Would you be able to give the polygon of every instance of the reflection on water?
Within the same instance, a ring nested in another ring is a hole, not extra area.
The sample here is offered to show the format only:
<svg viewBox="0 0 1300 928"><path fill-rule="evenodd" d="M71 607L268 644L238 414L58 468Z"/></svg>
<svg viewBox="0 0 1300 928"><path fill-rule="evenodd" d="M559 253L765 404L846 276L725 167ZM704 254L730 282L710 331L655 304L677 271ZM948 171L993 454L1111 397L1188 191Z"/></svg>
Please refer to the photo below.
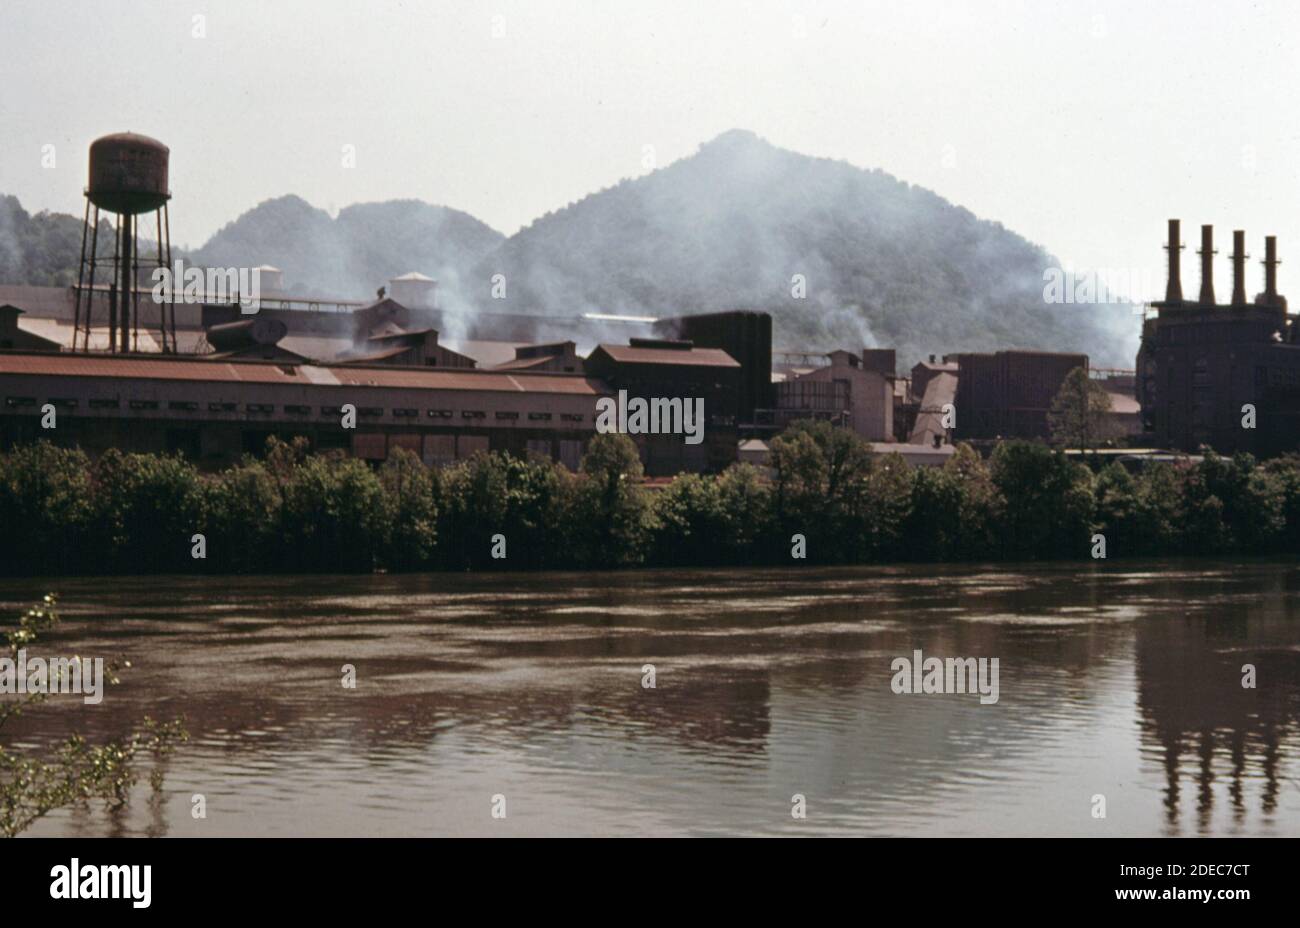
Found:
<svg viewBox="0 0 1300 928"><path fill-rule="evenodd" d="M5 736L39 747L76 730L99 738L121 733L143 716L185 716L192 738L168 760L165 794L155 802L143 786L129 809L109 816L98 808L61 813L39 824L35 834L311 835L756 833L763 834L1299 834L1300 568L1278 563L1191 561L1014 570L971 567L328 578L74 580L59 582L66 623L46 653L124 654L134 665L96 708L65 697L36 710ZM928 656L998 657L1001 700L982 706L976 695L894 695L890 662L919 648ZM14 615L49 583L7 581L0 589L5 615ZM791 796L807 796L807 820L791 818ZM491 796L506 795L507 819L491 818ZM344 663L357 667L357 689L339 684ZM209 817L193 820L189 801L200 792ZM1256 667L1257 688L1242 688L1244 664ZM656 665L656 688L641 686L646 663ZM1106 796L1106 818L1092 817L1096 794Z"/></svg>

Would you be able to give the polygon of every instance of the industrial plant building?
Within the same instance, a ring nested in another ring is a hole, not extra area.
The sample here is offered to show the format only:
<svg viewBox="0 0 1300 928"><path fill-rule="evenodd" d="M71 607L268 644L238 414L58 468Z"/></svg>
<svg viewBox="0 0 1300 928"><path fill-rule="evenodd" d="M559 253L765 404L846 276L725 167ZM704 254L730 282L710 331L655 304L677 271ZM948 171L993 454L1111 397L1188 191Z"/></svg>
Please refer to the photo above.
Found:
<svg viewBox="0 0 1300 928"><path fill-rule="evenodd" d="M762 400L770 369L770 318L761 314L722 314L680 321L676 327L700 337L649 340L651 320L628 321L628 344L602 343L582 359L571 335L575 321L500 315L463 334L463 344L492 344L479 358L439 340L448 320L437 307L437 281L415 271L393 278L370 303L286 293L280 268L256 267L256 286L219 294L206 286L194 294L176 282L160 296L148 283L155 269L173 269L169 229L169 148L154 139L123 132L96 140L91 147L78 281L70 288L0 286L0 441L5 447L42 438L95 453L108 449L182 453L206 467L221 467L264 448L268 437L305 436L317 450L338 449L375 462L404 447L435 467L487 450L541 455L575 469L595 430L596 400L622 390L636 396L705 399L707 440L692 447L679 435L636 436L649 474L721 469L736 459L740 421ZM101 215L113 230L112 254L99 247ZM142 231L156 231L151 254L143 255L138 240ZM618 330L620 322L604 320L601 328ZM732 347L740 362L716 345Z"/></svg>
<svg viewBox="0 0 1300 928"><path fill-rule="evenodd" d="M820 356L786 354L773 373L773 408L758 411L755 422L779 432L794 421L803 419L822 420L852 430L868 442L893 442L895 355L894 349L868 349L858 353L843 349L835 350Z"/></svg>
<svg viewBox="0 0 1300 928"><path fill-rule="evenodd" d="M388 297L333 320L346 320L350 337L292 334L286 314L310 326L320 319L306 311L261 314L225 322L230 307L211 307L203 354L70 352L43 340L0 354L0 440L5 446L42 438L96 452L112 447L142 451L181 451L206 467L220 467L262 449L268 436L306 436L317 449L341 448L368 460L383 460L394 447L406 447L434 466L488 450L539 454L575 469L595 429L596 399L625 391L631 397L704 399L705 441L695 446L676 434L634 436L650 476L666 476L683 471L718 471L736 460L740 436L740 363L720 349L698 347L686 340L631 338L628 344L599 344L581 359L573 341L514 347L515 359L482 370L472 358L441 346L436 329L410 323L417 317ZM42 428L42 409L54 407L58 426ZM345 428L342 411L348 403L356 410L355 427ZM333 360L317 360L327 347Z"/></svg>
<svg viewBox="0 0 1300 928"><path fill-rule="evenodd" d="M907 420L910 424L905 441L920 446L940 447L950 441L952 429L947 423L953 420L951 413L955 408L957 390L958 364L945 359L941 361L932 354L927 361L920 362L913 367L909 385L912 396Z"/></svg>
<svg viewBox="0 0 1300 928"><path fill-rule="evenodd" d="M97 452L106 449L183 452L205 467L220 467L264 447L267 436L306 436L316 449L343 449L368 460L383 460L394 447L406 447L434 466L488 450L540 454L575 469L595 430L596 399L603 396L703 398L705 406L704 443L689 445L681 435L634 435L649 476L667 476L683 471L720 471L737 459L739 441L751 422L757 370L770 388L770 317L756 313L712 313L701 330L710 344L729 343L746 359L743 365L724 350L685 340L629 336L624 344L600 342L582 358L573 337L534 345L520 340L535 330L508 317L479 319L479 329L460 342L481 358L448 348L434 324L445 318L436 308L409 308L388 295L371 302L300 305L283 299L252 314L230 303L176 304L176 351L164 352L162 336L130 339L139 351L111 352L108 332L98 341L74 324L75 288L0 287L0 298L24 303L0 308L0 396L0 441L5 447L40 438ZM542 320L549 330L583 336L584 320ZM49 404L56 409L57 428L41 429L41 410ZM340 410L347 403L357 410L356 428L344 429ZM79 330L81 350L71 351ZM397 280L386 293L403 291ZM647 324L623 331L651 331ZM140 317L149 317L147 296Z"/></svg>
<svg viewBox="0 0 1300 928"><path fill-rule="evenodd" d="M159 356L108 357L101 355L2 352L0 356L0 379L4 395L0 426L5 446L41 438L96 453L111 447L134 451L181 452L207 468L232 464L244 453L261 453L269 436L306 436L317 450L340 448L366 460L384 460L395 447L407 448L433 467L489 450L540 454L576 469L584 446L593 433L594 400L607 388L582 374L514 375L506 372L357 365L330 366L253 360L227 361ZM42 406L54 407L55 428L42 427ZM355 428L344 428L345 404L355 409Z"/></svg>
<svg viewBox="0 0 1300 928"><path fill-rule="evenodd" d="M640 449L646 473L650 476L669 476L682 471L719 471L736 460L741 392L741 364L720 348L700 348L687 339L632 339L627 346L599 344L585 360L586 373L600 380L611 394L625 391L630 398L702 398L705 419L704 442L694 445L686 443L680 434L644 434L632 436Z"/></svg>
<svg viewBox="0 0 1300 928"><path fill-rule="evenodd" d="M97 141L92 149L81 272L75 287L0 286L0 446L43 438L96 453L108 448L185 453L203 467L220 467L264 448L267 437L306 436L316 449L339 449L375 462L404 447L435 467L487 450L541 455L575 469L596 430L597 401L603 397L704 400L704 440L694 445L675 433L633 435L649 477L721 470L737 460L764 462L770 440L795 421L814 418L854 431L880 453L898 453L914 465L942 465L960 440L986 449L999 439L1049 439L1048 412L1069 371L1090 366L1086 355L1015 350L933 356L899 377L893 349L847 346L825 352L773 351L771 315L743 310L652 318L594 315L448 314L438 304L437 281L414 270L390 280L368 301L289 293L280 268L262 265L257 299L214 298L159 302L148 291L149 268L169 261L167 147L141 136L119 135ZM1140 433L1143 445L1188 452L1208 443L1218 450L1275 454L1300 445L1300 336L1275 285L1276 243L1266 239L1265 291L1248 303L1244 290L1244 237L1236 233L1232 302L1216 304L1211 275L1212 232L1203 229L1201 298L1184 301L1179 280L1178 223L1171 220L1169 292L1145 321L1136 371L1091 371L1112 398L1113 439ZM159 234L151 263L141 260L136 222L152 212ZM96 249L100 210L116 217L113 258ZM1245 405L1254 406L1256 428L1241 427ZM345 426L345 407L356 411L354 427ZM42 427L53 408L57 427Z"/></svg>
<svg viewBox="0 0 1300 928"><path fill-rule="evenodd" d="M1000 351L992 354L964 353L949 357L957 364L955 438L961 441L1044 438L1050 435L1048 413L1068 374L1076 368L1088 369L1088 356L1080 354L1016 351Z"/></svg>
<svg viewBox="0 0 1300 928"><path fill-rule="evenodd" d="M735 311L671 317L657 320L653 325L656 335L666 338L686 340L701 348L719 349L727 353L739 366L738 390L733 413L741 423L753 423L757 410L772 406L772 317L766 312Z"/></svg>
<svg viewBox="0 0 1300 928"><path fill-rule="evenodd" d="M716 313L622 326L623 342L598 342L582 356L577 347L590 328L611 331L581 318L536 320L484 315L450 348L437 328L448 319L435 307L409 308L390 295L401 286L393 281L385 296L369 303L265 301L254 315L226 303L175 306L177 352L162 352L162 339L140 339L141 351L114 354L106 350L70 351L74 326L64 324L75 294L54 288L0 287L0 334L11 353L0 353L0 440L6 446L40 437L94 451L110 448L184 452L205 467L219 467L263 447L268 436L304 435L319 449L341 448L367 460L383 460L396 446L410 449L431 465L445 464L484 450L535 453L575 468L595 431L596 399L607 396L703 398L705 405L705 441L691 446L679 435L634 435L648 476L665 477L684 471L715 472L742 458L758 460L770 439L799 419L819 419L856 432L879 453L897 453L915 465L942 465L957 440L1047 439L1046 413L1068 370L1088 364L1086 356L1029 352L954 355L917 364L908 377L897 377L892 349L836 350L821 354L772 353L770 316L753 312ZM40 409L49 402L59 411L57 433L40 429ZM348 402L359 411L355 430L344 429L337 411ZM539 343L526 340L538 331L565 337ZM1133 378L1115 383L1117 403ZM959 411L954 429L945 414L952 405Z"/></svg>
<svg viewBox="0 0 1300 928"><path fill-rule="evenodd" d="M1264 289L1252 301L1247 299L1245 277L1245 232L1234 231L1232 296L1228 304L1217 303L1213 278L1213 228L1201 226L1201 286L1197 299L1184 299L1180 274L1180 221L1171 218L1168 225L1168 278L1165 299L1153 304L1154 314L1145 319L1136 365L1143 427L1152 445L1191 452L1206 445L1221 453L1244 451L1265 457L1300 449L1300 326L1276 287L1277 248L1275 236L1264 238Z"/></svg>

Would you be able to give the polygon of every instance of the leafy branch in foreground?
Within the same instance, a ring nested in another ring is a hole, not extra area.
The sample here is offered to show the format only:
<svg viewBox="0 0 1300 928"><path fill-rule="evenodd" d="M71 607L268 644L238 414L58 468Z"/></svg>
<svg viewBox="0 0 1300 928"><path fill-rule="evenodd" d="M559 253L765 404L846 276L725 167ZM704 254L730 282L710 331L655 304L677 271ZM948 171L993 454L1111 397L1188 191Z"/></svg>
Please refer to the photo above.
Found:
<svg viewBox="0 0 1300 928"><path fill-rule="evenodd" d="M55 810L101 800L108 809L120 808L128 803L130 791L137 780L135 761L140 754L152 754L155 763L149 779L155 793L161 790L163 779L161 761L172 749L176 742L188 739L180 720L160 724L146 716L140 728L124 738L94 746L76 734L43 757L32 757L0 744L0 834L11 838L30 828L36 821ZM53 628L58 620L54 595L47 595L42 602L22 614L17 628L6 632L8 656L18 674L25 671L18 665L19 651L36 641L40 633ZM0 735L8 721L48 698L48 691L28 693L0 702ZM107 667L107 682L117 684L116 665Z"/></svg>

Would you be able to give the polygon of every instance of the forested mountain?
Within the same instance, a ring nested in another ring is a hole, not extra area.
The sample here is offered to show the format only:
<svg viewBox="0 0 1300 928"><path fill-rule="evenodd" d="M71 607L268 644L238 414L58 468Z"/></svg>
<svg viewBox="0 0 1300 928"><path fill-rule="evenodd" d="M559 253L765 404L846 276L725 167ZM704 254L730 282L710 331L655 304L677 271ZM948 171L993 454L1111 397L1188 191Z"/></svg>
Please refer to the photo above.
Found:
<svg viewBox="0 0 1300 928"><path fill-rule="evenodd" d="M507 300L478 300L484 309L505 305L518 312L597 312L656 315L743 308L766 310L774 314L777 346L801 350L874 345L898 348L901 363L911 363L932 352L1018 347L1089 352L1097 363L1131 366L1137 332L1129 306L1045 305L1043 270L1058 263L1044 250L994 222L984 221L928 190L898 180L883 172L784 151L744 131L731 131L702 146L696 154L638 179L624 181L532 223L479 264L475 281L505 274Z"/></svg>
<svg viewBox="0 0 1300 928"><path fill-rule="evenodd" d="M33 215L26 212L16 197L0 194L0 283L46 286L68 286L76 282L83 230L82 218L60 213L41 212ZM113 247L112 226L107 220L101 220L97 253L111 258Z"/></svg>
<svg viewBox="0 0 1300 928"><path fill-rule="evenodd" d="M622 181L531 223L508 239L465 212L409 199L345 207L335 218L294 195L267 200L226 225L190 257L197 263L226 267L271 264L284 270L286 288L297 294L366 298L393 276L414 270L439 279L441 305L452 313L499 312L570 315L591 312L658 316L739 308L766 310L774 315L777 347L805 351L872 346L896 347L902 368L930 353L1018 348L1087 352L1098 365L1131 367L1138 331L1130 305L1045 304L1043 271L1058 264L1043 248L932 193L885 173L783 150L739 129L707 142L693 155L642 177ZM81 226L76 217L44 213L29 217L14 197L0 197L0 281L66 285L75 279ZM504 299L493 298L493 280L504 281Z"/></svg>
<svg viewBox="0 0 1300 928"><path fill-rule="evenodd" d="M231 267L270 264L283 270L286 288L295 293L365 298L393 277L414 270L438 279L446 289L456 290L458 276L504 240L502 235L464 212L411 199L352 205L340 211L336 219L296 196L285 196L264 202L221 229L193 256L196 262L211 266Z"/></svg>

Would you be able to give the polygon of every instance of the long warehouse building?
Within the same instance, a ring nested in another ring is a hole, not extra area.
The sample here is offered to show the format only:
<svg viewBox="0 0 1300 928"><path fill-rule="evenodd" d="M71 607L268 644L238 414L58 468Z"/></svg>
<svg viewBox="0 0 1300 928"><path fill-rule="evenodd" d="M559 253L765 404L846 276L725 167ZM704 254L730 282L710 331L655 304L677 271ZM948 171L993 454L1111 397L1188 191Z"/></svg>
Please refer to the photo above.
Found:
<svg viewBox="0 0 1300 928"><path fill-rule="evenodd" d="M159 356L112 357L61 353L1 352L0 371L4 405L0 410L0 443L5 447L42 438L94 454L107 449L184 453L206 469L233 464L242 454L262 451L269 436L305 435L318 450L343 449L366 460L383 460L397 446L416 452L428 465L444 464L483 451L536 452L576 469L585 446L595 431L596 399L610 392L603 382L580 374L403 368L381 365L322 365L268 361L218 361ZM355 406L355 428L344 428L344 405ZM51 406L54 428L43 428Z"/></svg>

